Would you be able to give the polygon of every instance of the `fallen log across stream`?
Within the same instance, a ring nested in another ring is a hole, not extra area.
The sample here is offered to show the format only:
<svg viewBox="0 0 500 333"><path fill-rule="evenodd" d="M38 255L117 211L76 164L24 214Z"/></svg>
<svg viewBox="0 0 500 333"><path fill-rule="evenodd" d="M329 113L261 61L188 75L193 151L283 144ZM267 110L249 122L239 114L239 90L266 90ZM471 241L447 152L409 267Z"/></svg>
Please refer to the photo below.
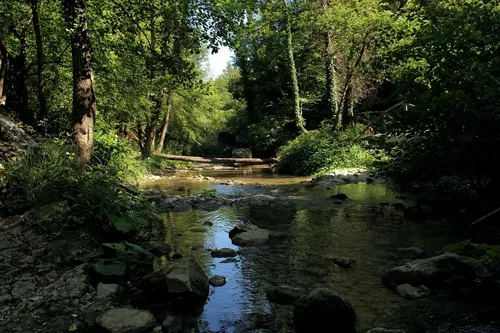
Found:
<svg viewBox="0 0 500 333"><path fill-rule="evenodd" d="M278 158L263 158L265 159L257 158L229 158L207 157L189 156L175 155L159 154L154 155L160 157L172 160L184 161L197 163L234 164L256 165L265 164L273 164L278 162Z"/></svg>

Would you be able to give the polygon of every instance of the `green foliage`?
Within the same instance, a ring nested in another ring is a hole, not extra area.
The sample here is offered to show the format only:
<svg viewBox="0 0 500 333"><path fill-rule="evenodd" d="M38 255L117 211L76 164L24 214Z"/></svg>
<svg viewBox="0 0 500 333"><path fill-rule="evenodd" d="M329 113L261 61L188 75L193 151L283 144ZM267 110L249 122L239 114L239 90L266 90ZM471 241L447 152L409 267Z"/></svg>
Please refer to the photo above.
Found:
<svg viewBox="0 0 500 333"><path fill-rule="evenodd" d="M363 126L354 126L342 131L333 131L331 126L326 126L318 130L311 131L300 136L283 147L278 165L278 169L282 172L298 175L310 175L318 173L324 173L334 169L361 167L367 167L372 165L375 159L367 144L363 139Z"/></svg>
<svg viewBox="0 0 500 333"><path fill-rule="evenodd" d="M136 230L154 218L151 207L142 199L122 185L114 166L99 164L93 164L82 169L73 165L73 160L70 153L71 147L67 146L60 141L48 141L27 151L25 156L16 162L8 164L5 174L5 181L11 189L22 193L32 207L39 207L55 203L62 203L65 209L51 210L65 216L59 216L56 222L63 223L62 227L75 228L82 228L102 238L117 231L126 232ZM108 161L112 163L117 157L112 153ZM56 224L55 228L62 228Z"/></svg>
<svg viewBox="0 0 500 333"><path fill-rule="evenodd" d="M442 252L450 252L458 254L464 256L469 257L474 259L474 261L479 262L486 266L490 272L497 273L500 268L500 245L482 244L476 244L472 243L470 239L453 244L446 245L442 250Z"/></svg>
<svg viewBox="0 0 500 333"><path fill-rule="evenodd" d="M136 180L147 173L148 169L146 163L142 160L138 150L133 147L130 141L124 139L120 139L117 134L109 131L106 134L102 131L96 131L94 138L94 148L92 157L93 161L93 164L106 166L110 170L115 170L118 178L124 181L129 181Z"/></svg>

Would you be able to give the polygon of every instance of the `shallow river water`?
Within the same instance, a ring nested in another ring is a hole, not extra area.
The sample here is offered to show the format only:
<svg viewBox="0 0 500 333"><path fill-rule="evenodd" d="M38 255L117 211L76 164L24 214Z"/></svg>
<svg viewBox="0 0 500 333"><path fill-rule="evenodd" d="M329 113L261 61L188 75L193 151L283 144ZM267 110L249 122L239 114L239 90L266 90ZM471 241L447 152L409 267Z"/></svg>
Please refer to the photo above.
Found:
<svg viewBox="0 0 500 333"><path fill-rule="evenodd" d="M324 189L309 189L300 184L303 178L276 176L267 169L249 169L238 171L181 173L175 180L157 182L149 185L175 192L181 183L194 193L214 189L218 195L233 195L260 193L306 198L300 204L222 208L212 212L197 211L164 214L168 232L164 240L178 252L196 258L204 268L208 276L219 275L227 277L227 285L217 288L211 287L211 293L199 321L199 332L292 332L291 317L293 307L272 304L267 301L265 290L268 285L302 287L309 291L316 287L329 287L335 289L351 302L358 315L358 332L364 332L375 327L402 329L409 333L432 332L500 332L494 325L467 327L469 318L475 314L478 304L470 300L454 298L443 293L412 301L404 299L382 285L381 276L386 270L409 261L396 249L404 247L421 247L430 256L438 253L445 245L460 240L445 223L418 223L406 220L401 212L388 208L378 208L380 203L403 202L395 198L398 193L387 184L350 184ZM240 255L233 260L212 258L208 249L228 247L239 250L229 239L228 231L241 222L250 223L274 231L282 232L285 236L273 240L255 254ZM183 177L194 174L246 182L246 185L228 185L217 182L190 180ZM343 269L334 265L330 259L341 256L352 258L357 261L352 269ZM340 206L325 199L339 192L347 194L350 199ZM207 222L214 223L204 232L189 231L200 226ZM323 204L307 204L307 198L325 198ZM205 249L193 250L195 245L202 245Z"/></svg>

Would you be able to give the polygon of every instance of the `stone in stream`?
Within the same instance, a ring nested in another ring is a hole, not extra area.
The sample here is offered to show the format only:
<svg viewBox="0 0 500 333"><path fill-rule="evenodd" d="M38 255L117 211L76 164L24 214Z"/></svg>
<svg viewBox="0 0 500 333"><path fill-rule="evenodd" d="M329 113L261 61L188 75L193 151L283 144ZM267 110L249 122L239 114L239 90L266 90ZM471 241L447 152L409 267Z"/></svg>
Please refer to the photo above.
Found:
<svg viewBox="0 0 500 333"><path fill-rule="evenodd" d="M339 194L335 194L329 197L332 199L344 201L348 199L348 196L346 194L340 193Z"/></svg>
<svg viewBox="0 0 500 333"><path fill-rule="evenodd" d="M183 258L170 263L163 273L168 291L169 294L181 294L195 298L206 299L209 293L208 278L200 265L192 258Z"/></svg>
<svg viewBox="0 0 500 333"><path fill-rule="evenodd" d="M294 304L300 297L304 296L304 289L287 286L273 286L266 289L266 295L269 301L273 303L284 305Z"/></svg>
<svg viewBox="0 0 500 333"><path fill-rule="evenodd" d="M223 249L218 249L214 250L211 252L211 256L215 258L220 258L235 257L237 256L237 252L233 249L229 248L221 248Z"/></svg>
<svg viewBox="0 0 500 333"><path fill-rule="evenodd" d="M332 261L337 265L344 268L352 268L356 261L353 259L345 257L339 257L337 258L332 258Z"/></svg>
<svg viewBox="0 0 500 333"><path fill-rule="evenodd" d="M425 251L420 248L416 247L410 247L406 248L398 248L397 251L408 256L411 259L420 259L425 257Z"/></svg>
<svg viewBox="0 0 500 333"><path fill-rule="evenodd" d="M426 297L430 296L430 291L426 286L422 285L418 286L419 287L414 287L409 284L403 284L398 286L397 285L396 291L398 294L405 298L410 299L414 299L419 298Z"/></svg>
<svg viewBox="0 0 500 333"><path fill-rule="evenodd" d="M297 300L293 312L293 320L296 333L324 332L325 328L329 328L331 332L354 333L357 317L355 312L350 303L335 291L327 288L318 288L307 295Z"/></svg>
<svg viewBox="0 0 500 333"><path fill-rule="evenodd" d="M405 333L405 331L397 329L392 329L378 328L374 328L370 330L366 333Z"/></svg>
<svg viewBox="0 0 500 333"><path fill-rule="evenodd" d="M472 283L476 277L476 268L472 264L467 262L461 257L455 254L450 253L446 253L441 255L434 257L412 261L402 266L396 267L387 271L382 277L382 281L386 286L394 288L401 284L420 285L425 285L431 287L440 287L444 286L446 280L454 276L460 276Z"/></svg>
<svg viewBox="0 0 500 333"><path fill-rule="evenodd" d="M270 233L268 230L262 229L252 225L242 225L232 229L229 233L229 235L233 243L233 244L241 246L250 246L263 245L268 243L270 235Z"/></svg>
<svg viewBox="0 0 500 333"><path fill-rule="evenodd" d="M97 318L97 324L111 333L136 333L145 331L154 327L156 323L155 317L148 311L125 308L115 308L106 312Z"/></svg>
<svg viewBox="0 0 500 333"><path fill-rule="evenodd" d="M226 283L226 278L221 276L214 276L209 279L209 284L215 287L220 287L225 285Z"/></svg>

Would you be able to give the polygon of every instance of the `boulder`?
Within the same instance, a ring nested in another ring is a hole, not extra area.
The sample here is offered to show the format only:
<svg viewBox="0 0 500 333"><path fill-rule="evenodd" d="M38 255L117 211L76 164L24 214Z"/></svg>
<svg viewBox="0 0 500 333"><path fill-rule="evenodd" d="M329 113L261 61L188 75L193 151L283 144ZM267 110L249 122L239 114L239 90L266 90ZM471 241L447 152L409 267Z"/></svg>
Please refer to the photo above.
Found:
<svg viewBox="0 0 500 333"><path fill-rule="evenodd" d="M241 246L254 246L267 244L269 240L270 233L266 230L262 229L252 230L242 233L238 234L231 239L233 244Z"/></svg>
<svg viewBox="0 0 500 333"><path fill-rule="evenodd" d="M211 256L215 258L222 258L235 257L237 256L237 252L233 249L229 248L221 248L223 249L218 249L214 250L211 252Z"/></svg>
<svg viewBox="0 0 500 333"><path fill-rule="evenodd" d="M476 271L474 266L466 261L461 257L455 254L450 253L446 253L441 255L434 257L412 261L402 266L396 267L386 272L382 277L382 281L386 286L394 288L401 284L420 285L424 285L432 287L438 287L443 286L444 281L454 276L461 276L472 281L476 278Z"/></svg>
<svg viewBox="0 0 500 333"><path fill-rule="evenodd" d="M327 288L319 288L305 296L300 298L296 303L293 312L293 320L296 333L324 332L326 327L330 327L332 331L347 333L355 332L355 325L357 318L356 314L350 303L335 291Z"/></svg>
<svg viewBox="0 0 500 333"><path fill-rule="evenodd" d="M233 243L233 244L241 246L254 246L267 244L269 240L270 234L269 230L261 229L253 225L242 225L232 229L229 233L229 235Z"/></svg>
<svg viewBox="0 0 500 333"><path fill-rule="evenodd" d="M168 333L181 333L183 328L184 321L184 317L182 316L176 316L170 315L166 317L162 324L162 327L166 328Z"/></svg>
<svg viewBox="0 0 500 333"><path fill-rule="evenodd" d="M252 152L250 148L240 148L232 150L232 157L235 158L252 158Z"/></svg>
<svg viewBox="0 0 500 333"><path fill-rule="evenodd" d="M339 200L343 201L348 199L348 196L346 194L340 193L338 194L336 194L329 197L332 199Z"/></svg>
<svg viewBox="0 0 500 333"><path fill-rule="evenodd" d="M409 284L403 284L398 286L397 286L396 290L398 294L405 298L410 299L414 299L418 298L427 297L430 295L430 291L426 286L422 285L418 286L419 287L414 287Z"/></svg>
<svg viewBox="0 0 500 333"><path fill-rule="evenodd" d="M209 279L209 284L215 287L220 287L225 285L226 283L226 278L221 276L214 276Z"/></svg>
<svg viewBox="0 0 500 333"><path fill-rule="evenodd" d="M346 182L342 179L340 177L333 175L323 175L313 179L311 183L310 182L311 187L319 185L326 186L331 186L345 184Z"/></svg>
<svg viewBox="0 0 500 333"><path fill-rule="evenodd" d="M149 311L124 308L116 308L109 310L97 318L97 324L111 333L134 333L145 332L155 326L156 322L155 318Z"/></svg>
<svg viewBox="0 0 500 333"><path fill-rule="evenodd" d="M164 274L165 279L169 294L181 294L193 297L206 299L208 295L209 291L208 278L200 265L192 258L182 258L173 262L165 269Z"/></svg>
<svg viewBox="0 0 500 333"><path fill-rule="evenodd" d="M266 295L269 301L273 303L285 305L294 304L300 297L304 296L304 289L287 286L273 286L266 289Z"/></svg>
<svg viewBox="0 0 500 333"><path fill-rule="evenodd" d="M370 330L366 333L406 333L403 330L395 329L376 328L375 328L374 328Z"/></svg>

